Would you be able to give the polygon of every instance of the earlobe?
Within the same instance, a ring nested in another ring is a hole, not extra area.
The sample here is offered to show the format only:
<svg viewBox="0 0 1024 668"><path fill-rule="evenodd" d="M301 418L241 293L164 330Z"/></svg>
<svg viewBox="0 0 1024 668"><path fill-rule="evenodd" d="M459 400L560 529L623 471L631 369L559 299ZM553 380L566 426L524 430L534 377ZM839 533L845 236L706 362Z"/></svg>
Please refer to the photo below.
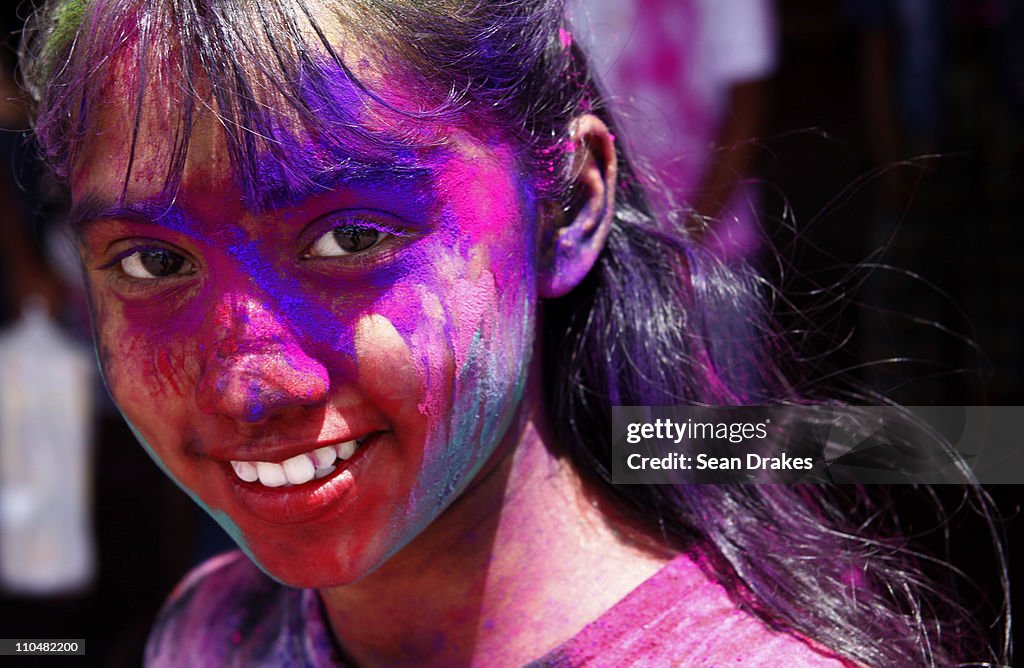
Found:
<svg viewBox="0 0 1024 668"><path fill-rule="evenodd" d="M575 288L591 270L602 250L609 234L614 216L617 164L613 136L603 121L594 115L586 114L575 119L570 126L576 159L574 165L573 198L562 215L546 221L551 227L542 239L546 247L541 249L541 264L538 284L541 298L559 298Z"/></svg>

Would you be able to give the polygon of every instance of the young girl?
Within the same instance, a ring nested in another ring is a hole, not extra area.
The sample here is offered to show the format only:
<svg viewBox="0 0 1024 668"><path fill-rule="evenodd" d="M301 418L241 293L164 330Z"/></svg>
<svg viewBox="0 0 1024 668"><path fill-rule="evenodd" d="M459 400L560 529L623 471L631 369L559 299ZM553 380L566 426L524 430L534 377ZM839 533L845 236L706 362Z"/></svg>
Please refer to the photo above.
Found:
<svg viewBox="0 0 1024 668"><path fill-rule="evenodd" d="M958 618L942 623L941 610L899 539L862 519L880 512L859 489L849 497L821 486L611 485L611 405L774 404L800 401L781 373L777 340L731 340L719 325L743 316L761 325L754 279L711 260L667 222L654 219L609 111L565 22L561 2L328 2L324 0L66 0L41 11L27 38L27 77L39 101L37 130L47 156L73 192L73 222L91 295L98 354L109 391L154 461L234 536L243 551L210 561L182 583L164 609L147 650L148 665L557 666L681 665L906 666L988 659Z"/></svg>

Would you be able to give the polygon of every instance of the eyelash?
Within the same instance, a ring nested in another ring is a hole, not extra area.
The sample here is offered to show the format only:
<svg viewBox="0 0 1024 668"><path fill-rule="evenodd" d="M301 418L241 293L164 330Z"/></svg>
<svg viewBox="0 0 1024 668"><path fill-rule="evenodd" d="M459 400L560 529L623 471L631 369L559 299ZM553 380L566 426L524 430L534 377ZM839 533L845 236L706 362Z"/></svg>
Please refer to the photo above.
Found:
<svg viewBox="0 0 1024 668"><path fill-rule="evenodd" d="M306 236L309 240L301 257L308 261L368 269L386 263L391 254L391 246L400 239L413 236L409 231L387 224L382 215L375 212L353 211L333 212L320 217L308 228L313 231ZM370 230L382 236L365 249L334 255L313 255L313 248L328 235L344 229L355 230Z"/></svg>
<svg viewBox="0 0 1024 668"><path fill-rule="evenodd" d="M96 268L107 272L111 281L121 290L127 293L140 293L153 290L156 286L169 287L169 283L188 278L197 272L197 264L187 254L160 244L151 243L130 247L119 253L109 261ZM190 270L184 273L176 273L165 277L142 278L134 277L127 274L123 267L123 262L132 256L148 252L164 252L180 257Z"/></svg>

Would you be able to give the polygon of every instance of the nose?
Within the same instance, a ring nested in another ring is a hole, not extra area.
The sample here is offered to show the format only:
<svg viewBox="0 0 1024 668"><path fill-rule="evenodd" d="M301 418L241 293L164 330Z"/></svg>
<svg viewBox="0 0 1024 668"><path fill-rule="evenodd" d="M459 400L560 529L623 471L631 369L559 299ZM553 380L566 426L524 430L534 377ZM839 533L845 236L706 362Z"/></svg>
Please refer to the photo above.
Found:
<svg viewBox="0 0 1024 668"><path fill-rule="evenodd" d="M304 351L297 336L268 309L255 300L234 298L219 304L210 323L210 335L202 338L211 342L202 353L205 359L196 391L196 401L200 410L209 414L220 414L238 421L253 423L261 422L289 409L315 405L325 400L329 390L329 374L323 365Z"/></svg>

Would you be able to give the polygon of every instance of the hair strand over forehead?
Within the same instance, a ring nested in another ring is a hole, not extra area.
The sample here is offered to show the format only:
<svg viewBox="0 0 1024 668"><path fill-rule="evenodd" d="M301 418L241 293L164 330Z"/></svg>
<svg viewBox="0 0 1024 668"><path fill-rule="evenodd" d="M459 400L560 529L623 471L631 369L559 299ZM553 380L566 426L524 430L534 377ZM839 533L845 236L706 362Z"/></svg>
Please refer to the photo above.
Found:
<svg viewBox="0 0 1024 668"><path fill-rule="evenodd" d="M30 65L24 74L40 102L36 128L46 157L58 174L68 177L105 104L103 85L120 80L136 106L133 147L137 142L142 112L154 95L175 106L177 119L168 164L169 189L178 186L198 108L217 115L237 177L254 203L274 199L279 190L309 189L323 173L344 168L346 158L388 154L439 143L429 130L447 122L482 124L520 149L525 169L536 176L542 194L561 188L569 161L551 147L561 140L582 99L595 97L583 69L570 67L579 56L549 39L547 24L562 18L559 4L542 2L500 3L456 2L409 6L401 2L331 3L331 11L317 11L305 0L267 2L188 0L97 0L92 4L76 3L74 12L61 2L40 15L25 44ZM578 73L556 86L543 85L551 68ZM366 118L389 119L389 133L368 129ZM395 80L407 94L398 99L388 87ZM530 21L542 7L547 10L545 22ZM363 54L358 64L348 61L353 54Z"/></svg>

